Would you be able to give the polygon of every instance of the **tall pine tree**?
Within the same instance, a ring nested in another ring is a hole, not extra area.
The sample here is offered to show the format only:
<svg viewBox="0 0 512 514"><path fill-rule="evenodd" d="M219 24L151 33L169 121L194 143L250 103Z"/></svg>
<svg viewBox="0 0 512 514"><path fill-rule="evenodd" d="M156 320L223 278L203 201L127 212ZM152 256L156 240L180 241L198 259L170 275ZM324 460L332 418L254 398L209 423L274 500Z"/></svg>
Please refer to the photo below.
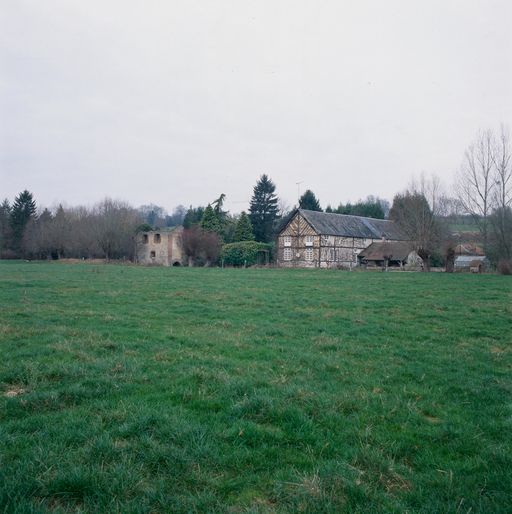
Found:
<svg viewBox="0 0 512 514"><path fill-rule="evenodd" d="M35 218L36 212L36 205L32 194L27 190L25 190L16 197L11 209L10 218L10 224L12 232L13 249L18 252L21 250L23 234L28 223L31 219Z"/></svg>
<svg viewBox="0 0 512 514"><path fill-rule="evenodd" d="M237 222L234 235L234 242L246 241L250 241L254 240L253 230L249 216L243 211L240 216Z"/></svg>
<svg viewBox="0 0 512 514"><path fill-rule="evenodd" d="M277 218L278 208L278 199L275 193L275 185L266 174L263 174L258 181L254 189L250 204L250 218L253 228L255 239L260 242L268 242L272 241L274 223Z"/></svg>
<svg viewBox="0 0 512 514"><path fill-rule="evenodd" d="M322 211L320 204L314 193L309 189L299 198L299 207L302 209L314 211Z"/></svg>

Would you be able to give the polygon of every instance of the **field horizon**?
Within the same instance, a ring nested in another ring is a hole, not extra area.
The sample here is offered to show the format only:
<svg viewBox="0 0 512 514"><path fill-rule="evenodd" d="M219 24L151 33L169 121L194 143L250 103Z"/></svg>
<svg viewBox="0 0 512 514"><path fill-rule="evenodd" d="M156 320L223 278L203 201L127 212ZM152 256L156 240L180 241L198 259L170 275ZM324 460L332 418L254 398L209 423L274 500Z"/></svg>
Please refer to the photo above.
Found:
<svg viewBox="0 0 512 514"><path fill-rule="evenodd" d="M362 273L329 270L170 268L78 263L0 261L0 404L0 511L12 513L118 512L123 513L208 512L256 513L327 512L491 513L508 512L512 503L511 375L512 367L512 277L488 274L402 273Z"/></svg>

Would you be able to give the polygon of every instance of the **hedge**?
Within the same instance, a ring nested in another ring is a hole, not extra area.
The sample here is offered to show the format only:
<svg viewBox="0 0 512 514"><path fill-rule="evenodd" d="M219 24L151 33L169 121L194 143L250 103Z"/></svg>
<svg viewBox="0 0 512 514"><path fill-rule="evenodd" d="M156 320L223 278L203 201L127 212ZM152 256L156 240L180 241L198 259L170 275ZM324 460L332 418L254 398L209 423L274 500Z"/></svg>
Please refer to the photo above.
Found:
<svg viewBox="0 0 512 514"><path fill-rule="evenodd" d="M269 260L273 245L269 244L252 241L242 241L223 245L221 254L221 258L224 264L230 266L251 266L258 263L258 254L263 255L264 252L268 252ZM267 262L263 256L263 262Z"/></svg>

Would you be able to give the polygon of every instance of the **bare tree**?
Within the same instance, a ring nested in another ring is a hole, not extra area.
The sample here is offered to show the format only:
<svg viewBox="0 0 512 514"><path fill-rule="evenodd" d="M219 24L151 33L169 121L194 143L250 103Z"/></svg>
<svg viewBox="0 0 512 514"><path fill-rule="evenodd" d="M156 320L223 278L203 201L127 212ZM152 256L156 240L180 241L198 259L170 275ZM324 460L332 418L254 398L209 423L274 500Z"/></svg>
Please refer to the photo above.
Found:
<svg viewBox="0 0 512 514"><path fill-rule="evenodd" d="M59 235L58 241L63 245L64 255L79 258L91 258L100 257L103 255L96 236L95 217L93 211L83 206L79 206L69 209L65 209L65 214L67 221L62 223L66 228L67 237L62 240Z"/></svg>
<svg viewBox="0 0 512 514"><path fill-rule="evenodd" d="M167 214L166 210L162 207L154 204L150 204L146 205L143 205L138 208L140 215L143 219L143 221L147 223L153 227L164 227L166 224Z"/></svg>
<svg viewBox="0 0 512 514"><path fill-rule="evenodd" d="M495 169L495 186L494 203L497 208L506 208L512 204L512 152L509 131L502 124L499 136L497 139L493 156L493 161Z"/></svg>
<svg viewBox="0 0 512 514"><path fill-rule="evenodd" d="M194 226L184 230L182 234L182 242L183 250L188 260L188 265L192 266L202 262L205 266L209 266L213 263L217 261L220 254L220 238L216 233L205 231L198 226Z"/></svg>
<svg viewBox="0 0 512 514"><path fill-rule="evenodd" d="M23 254L24 256L38 259L46 259L51 258L52 252L52 246L51 227L53 220L52 215L48 209L44 209L37 217L35 217L28 222L23 235L22 246Z"/></svg>
<svg viewBox="0 0 512 514"><path fill-rule="evenodd" d="M106 259L127 258L131 259L134 257L135 245L134 238L137 226L141 223L141 219L140 214L126 203L107 198L98 204L95 208L93 218L96 237L99 245L103 252Z"/></svg>
<svg viewBox="0 0 512 514"><path fill-rule="evenodd" d="M187 258L188 264L189 267L193 267L196 261L199 257L201 252L201 244L202 230L198 226L194 226L184 230L182 234L182 242L183 250Z"/></svg>
<svg viewBox="0 0 512 514"><path fill-rule="evenodd" d="M217 233L211 232L204 232L202 240L202 251L205 258L205 266L209 266L217 261L219 257L221 248L221 243L220 238Z"/></svg>
<svg viewBox="0 0 512 514"><path fill-rule="evenodd" d="M488 235L488 219L492 209L492 203L496 185L494 180L495 166L495 136L490 129L479 133L476 139L465 152L463 162L456 179L456 189L458 198L468 214L472 215L478 225L482 235L484 247L487 247Z"/></svg>
<svg viewBox="0 0 512 514"><path fill-rule="evenodd" d="M430 260L434 252L441 249L444 231L439 219L441 213L444 207L444 198L439 178L433 175L428 179L423 173L418 180L413 180L405 192L395 195L389 214L390 219L396 221L408 237L414 244L418 253L423 260L427 271L430 267Z"/></svg>
<svg viewBox="0 0 512 514"><path fill-rule="evenodd" d="M492 232L491 236L492 242L492 253L495 254L496 259L512 259L512 151L510 141L510 136L508 130L502 125L499 135L496 139L495 149L493 154L494 172L494 185L493 206L494 210L490 219Z"/></svg>

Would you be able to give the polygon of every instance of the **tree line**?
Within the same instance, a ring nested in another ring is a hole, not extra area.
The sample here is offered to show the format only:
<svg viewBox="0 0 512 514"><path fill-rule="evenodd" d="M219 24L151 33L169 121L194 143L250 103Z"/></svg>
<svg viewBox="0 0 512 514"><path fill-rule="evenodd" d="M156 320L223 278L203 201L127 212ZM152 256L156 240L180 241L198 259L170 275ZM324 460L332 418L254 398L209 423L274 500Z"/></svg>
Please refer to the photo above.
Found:
<svg viewBox="0 0 512 514"><path fill-rule="evenodd" d="M212 264L220 259L223 246L244 243L242 247L229 247L230 251L236 253L238 260L257 251L268 251L267 245L272 243L278 230L293 210L285 208L276 193L276 186L267 174L262 174L254 186L248 212L233 215L224 209L224 193L205 206L176 207L170 216L162 207L152 204L134 208L125 202L107 199L91 207L67 207L60 205L53 211L46 209L38 210L32 194L26 190L17 195L12 204L6 198L0 206L0 258L33 258L42 259L77 258L133 259L135 255L134 237L137 231L184 225L183 248L190 264ZM455 255L455 248L460 241L450 228L450 221L470 218L479 231L484 250L495 264L512 261L512 155L509 132L502 126L498 132L482 131L468 147L451 195L442 190L440 180L434 176L413 180L405 190L395 195L391 203L374 195L353 203L339 204L336 208L326 205L325 212L394 220L400 225L426 263L450 265ZM309 188L299 197L298 208L323 212L319 199Z"/></svg>
<svg viewBox="0 0 512 514"><path fill-rule="evenodd" d="M0 258L25 258L44 259L77 258L135 259L135 236L138 231L157 229L169 226L184 225L183 244L188 259L191 264L198 261L208 264L217 261L223 244L252 241L267 243L272 241L276 222L280 217L275 183L264 173L255 184L248 214L244 212L235 217L223 209L225 197L224 193L205 207L191 207L187 210L182 206L178 206L170 217L164 209L155 205L144 205L137 209L122 201L106 199L92 207L68 207L60 205L52 212L46 207L39 212L33 194L26 190L17 195L12 204L6 198L0 206Z"/></svg>
<svg viewBox="0 0 512 514"><path fill-rule="evenodd" d="M35 200L29 191L25 190L16 197L12 205L5 199L0 208L0 258L27 258L44 259L79 258L133 259L134 255L133 236L141 222L141 214L127 203L110 199L106 199L92 207L65 207L61 205L53 212L46 208L38 214Z"/></svg>

